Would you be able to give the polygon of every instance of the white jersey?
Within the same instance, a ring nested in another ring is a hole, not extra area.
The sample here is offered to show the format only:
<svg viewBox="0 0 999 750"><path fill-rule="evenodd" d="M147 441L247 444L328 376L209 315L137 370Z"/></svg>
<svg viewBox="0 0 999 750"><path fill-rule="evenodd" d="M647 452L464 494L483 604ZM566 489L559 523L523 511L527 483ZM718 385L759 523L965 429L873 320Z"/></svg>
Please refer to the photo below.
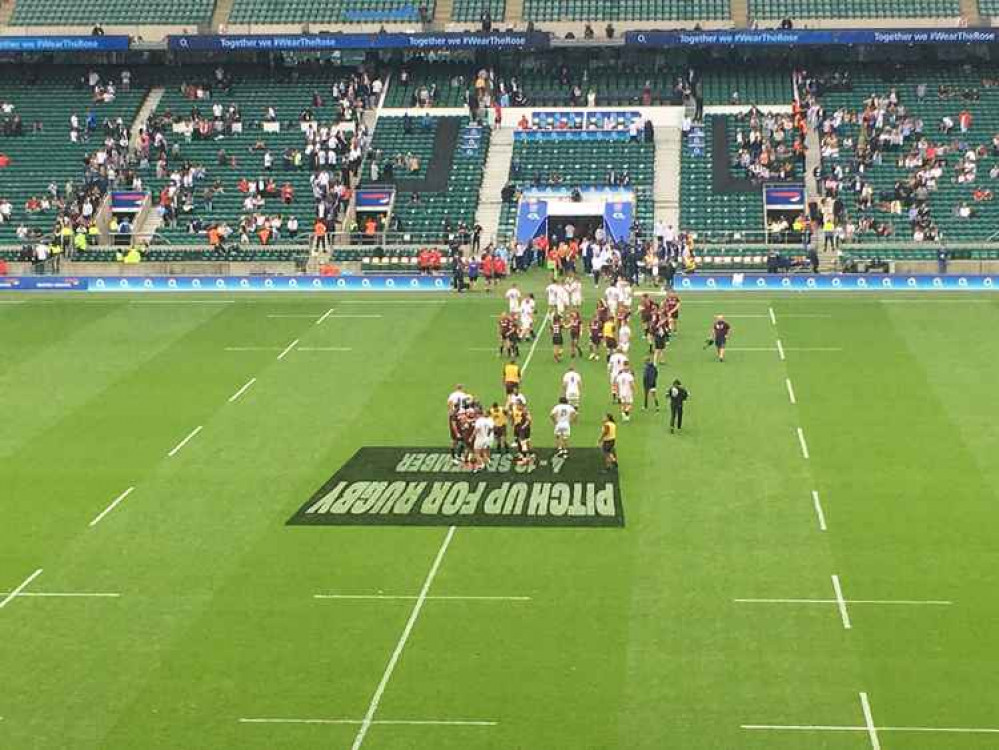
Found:
<svg viewBox="0 0 999 750"><path fill-rule="evenodd" d="M482 450L491 446L495 422L489 417L484 415L477 418L473 424L474 446L477 450Z"/></svg>
<svg viewBox="0 0 999 750"><path fill-rule="evenodd" d="M620 285L619 286L620 303L629 309L632 305L633 291L630 284L625 283Z"/></svg>
<svg viewBox="0 0 999 750"><path fill-rule="evenodd" d="M625 354L630 350L631 330L627 323L622 323L618 331L618 346Z"/></svg>
<svg viewBox="0 0 999 750"><path fill-rule="evenodd" d="M620 290L614 286L610 286L605 290L604 297L611 314L615 314L620 300Z"/></svg>
<svg viewBox="0 0 999 750"><path fill-rule="evenodd" d="M557 304L561 287L558 283L552 281L546 288L548 307L555 307Z"/></svg>
<svg viewBox="0 0 999 750"><path fill-rule="evenodd" d="M454 411L458 409L462 406L462 404L470 398L469 394L460 389L452 392L448 397L447 402L449 411Z"/></svg>
<svg viewBox="0 0 999 750"><path fill-rule="evenodd" d="M582 307L582 283L577 279L566 282L565 287L569 295L569 304L575 307Z"/></svg>
<svg viewBox="0 0 999 750"><path fill-rule="evenodd" d="M623 370L617 375L615 383L616 383L618 394L620 400L627 403L633 400L634 394L635 377L630 370Z"/></svg>
<svg viewBox="0 0 999 750"><path fill-rule="evenodd" d="M572 405L559 403L551 410L551 415L555 423L555 430L556 434L568 435L571 428L571 422L576 410Z"/></svg>
<svg viewBox="0 0 999 750"><path fill-rule="evenodd" d="M570 296L565 286L559 284L556 294L556 300L555 305L559 314L563 314L570 303Z"/></svg>
<svg viewBox="0 0 999 750"><path fill-rule="evenodd" d="M516 405L523 407L527 407L527 401L526 396L522 393L519 392L515 394L508 394L506 400L506 407L507 411L511 411Z"/></svg>
<svg viewBox="0 0 999 750"><path fill-rule="evenodd" d="M512 313L516 313L520 310L521 298L521 292L515 288L510 288L505 294L508 305L508 311Z"/></svg>
<svg viewBox="0 0 999 750"><path fill-rule="evenodd" d="M626 355L619 351L612 354L608 361L608 366L611 382L615 384L619 374L623 369L627 359Z"/></svg>
<svg viewBox="0 0 999 750"><path fill-rule="evenodd" d="M565 373L562 380L563 390L565 397L570 400L579 399L581 392L582 379L580 373L574 370Z"/></svg>
<svg viewBox="0 0 999 750"><path fill-rule="evenodd" d="M534 312L534 307L533 300L528 298L521 301L520 306L520 315L521 327L526 330L528 330L533 326Z"/></svg>

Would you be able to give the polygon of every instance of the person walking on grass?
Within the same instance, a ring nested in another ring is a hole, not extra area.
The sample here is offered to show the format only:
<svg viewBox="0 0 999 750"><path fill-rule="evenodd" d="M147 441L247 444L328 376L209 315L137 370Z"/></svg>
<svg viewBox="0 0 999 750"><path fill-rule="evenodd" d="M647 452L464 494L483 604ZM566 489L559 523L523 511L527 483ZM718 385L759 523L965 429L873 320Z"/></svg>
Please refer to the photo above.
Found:
<svg viewBox="0 0 999 750"><path fill-rule="evenodd" d="M615 422L614 417L611 413L607 413L601 426L601 432L599 441L604 457L604 470L609 471L618 467L618 460L616 452L616 442L617 426Z"/></svg>
<svg viewBox="0 0 999 750"><path fill-rule="evenodd" d="M643 411L648 409L650 394L653 400L655 411L659 411L660 404L658 398L657 390L658 370L652 357L646 357L643 372L643 391L644 389Z"/></svg>
<svg viewBox="0 0 999 750"><path fill-rule="evenodd" d="M724 319L723 315L717 315L711 329L710 338L706 341L706 346L714 345L717 353L717 358L719 362L725 362L725 350L727 339L730 333L731 327Z"/></svg>
<svg viewBox="0 0 999 750"><path fill-rule="evenodd" d="M671 433L682 430L684 403L689 397L689 393L679 379L675 379L668 392L670 404L670 416L669 427Z"/></svg>

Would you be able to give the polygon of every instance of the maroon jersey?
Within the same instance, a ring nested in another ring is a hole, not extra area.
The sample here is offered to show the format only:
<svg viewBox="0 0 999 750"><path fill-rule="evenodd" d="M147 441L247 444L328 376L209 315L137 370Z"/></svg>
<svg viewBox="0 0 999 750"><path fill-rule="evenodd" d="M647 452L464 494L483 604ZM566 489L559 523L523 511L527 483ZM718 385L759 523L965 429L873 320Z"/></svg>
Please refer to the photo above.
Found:
<svg viewBox="0 0 999 750"><path fill-rule="evenodd" d="M572 339L579 339L581 335L582 325L582 319L578 314L574 314L570 319L569 326L570 335Z"/></svg>
<svg viewBox="0 0 999 750"><path fill-rule="evenodd" d="M721 320L714 322L712 330L714 339L716 343L724 343L730 331L730 326L726 321Z"/></svg>
<svg viewBox="0 0 999 750"><path fill-rule="evenodd" d="M502 338L508 338L513 329L513 322L508 316L502 316L499 320L499 331Z"/></svg>
<svg viewBox="0 0 999 750"><path fill-rule="evenodd" d="M669 296L665 302L667 314L670 317L676 317L680 308L680 299L676 296Z"/></svg>
<svg viewBox="0 0 999 750"><path fill-rule="evenodd" d="M563 331L563 323L560 317L557 316L551 320L551 332L553 336L561 336Z"/></svg>
<svg viewBox="0 0 999 750"><path fill-rule="evenodd" d="M599 342L602 338L602 323L599 317L595 317L589 324L589 330L592 341Z"/></svg>

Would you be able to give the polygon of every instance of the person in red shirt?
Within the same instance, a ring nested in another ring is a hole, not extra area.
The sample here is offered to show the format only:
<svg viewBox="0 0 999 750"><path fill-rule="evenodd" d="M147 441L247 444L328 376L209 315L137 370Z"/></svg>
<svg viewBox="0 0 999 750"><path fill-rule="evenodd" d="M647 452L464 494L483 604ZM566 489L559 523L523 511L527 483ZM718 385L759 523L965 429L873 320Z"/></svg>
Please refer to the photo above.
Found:
<svg viewBox="0 0 999 750"><path fill-rule="evenodd" d="M286 182L281 189L281 198L284 204L288 205L292 203L294 199L294 189L291 184Z"/></svg>
<svg viewBox="0 0 999 750"><path fill-rule="evenodd" d="M433 249L430 253L430 257L431 269L435 271L440 270L442 257L440 251L437 249Z"/></svg>
<svg viewBox="0 0 999 750"><path fill-rule="evenodd" d="M486 289L495 284L495 265L493 256L489 253L483 255L481 266L483 276L485 280Z"/></svg>
<svg viewBox="0 0 999 750"><path fill-rule="evenodd" d="M508 270L506 261L499 257L497 257L494 262L494 273L497 280L506 277Z"/></svg>

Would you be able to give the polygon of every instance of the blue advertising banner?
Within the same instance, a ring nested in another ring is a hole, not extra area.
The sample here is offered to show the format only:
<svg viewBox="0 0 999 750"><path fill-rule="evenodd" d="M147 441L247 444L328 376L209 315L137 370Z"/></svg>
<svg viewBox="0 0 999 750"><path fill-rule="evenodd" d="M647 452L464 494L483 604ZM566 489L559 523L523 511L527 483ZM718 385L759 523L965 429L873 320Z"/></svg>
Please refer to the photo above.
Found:
<svg viewBox="0 0 999 750"><path fill-rule="evenodd" d="M608 201L604 207L604 221L607 233L611 240L615 242L626 242L630 237L633 218L633 203L629 201Z"/></svg>
<svg viewBox="0 0 999 750"><path fill-rule="evenodd" d="M216 276L84 277L35 276L0 277L0 291L175 292L325 292L348 291L409 292L439 292L450 290L450 279L442 276L422 276L402 274L330 277L306 276L284 277L220 277ZM867 274L863 275L781 275L737 273L677 275L674 286L680 291L735 292L767 291L822 292L991 292L999 289L999 276L966 275L956 276Z"/></svg>
<svg viewBox="0 0 999 750"><path fill-rule="evenodd" d="M382 212L387 211L392 202L393 195L395 190L394 187L385 187L383 188L369 188L357 189L355 192L355 207L357 211L369 211Z"/></svg>
<svg viewBox="0 0 999 750"><path fill-rule="evenodd" d="M0 53L20 52L24 53L47 52L85 52L124 51L129 49L130 45L129 37L125 35L111 35L95 36L88 35L84 36L0 36Z"/></svg>
<svg viewBox="0 0 999 750"><path fill-rule="evenodd" d="M805 206L805 190L803 186L797 185L787 185L785 186L768 186L764 188L764 199L766 208L780 210L802 210Z"/></svg>
<svg viewBox="0 0 999 750"><path fill-rule="evenodd" d="M996 29L984 27L980 28L908 29L885 29L811 30L803 29L691 31L637 31L625 33L625 45L652 47L756 46L838 45L873 45L896 44L909 45L972 44L995 43L999 37Z"/></svg>
<svg viewBox="0 0 999 750"><path fill-rule="evenodd" d="M516 231L517 242L524 244L531 242L534 238L547 231L546 224L548 217L548 201L532 199L524 199L519 203Z"/></svg>
<svg viewBox="0 0 999 750"><path fill-rule="evenodd" d="M217 35L171 35L167 37L168 49L181 52L194 51L269 51L357 49L523 49L549 46L549 34L540 32L501 32L483 33L444 32L435 34L425 33L405 34L401 33L361 34L353 33L335 34Z"/></svg>

